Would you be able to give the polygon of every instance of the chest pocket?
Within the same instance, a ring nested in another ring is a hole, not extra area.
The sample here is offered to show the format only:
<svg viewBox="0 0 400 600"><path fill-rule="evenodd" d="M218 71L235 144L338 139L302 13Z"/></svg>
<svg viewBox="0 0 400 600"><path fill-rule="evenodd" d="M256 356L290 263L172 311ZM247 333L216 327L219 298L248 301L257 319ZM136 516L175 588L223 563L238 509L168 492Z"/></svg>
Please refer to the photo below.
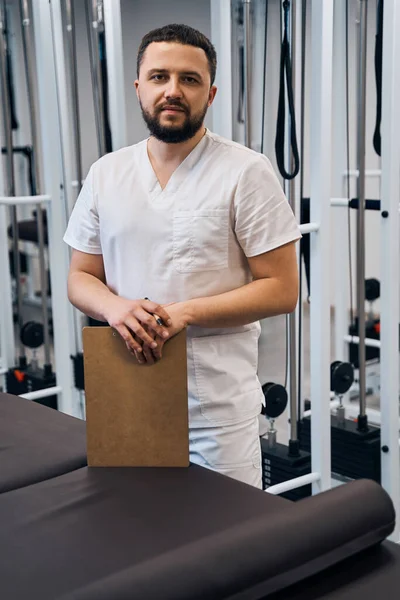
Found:
<svg viewBox="0 0 400 600"><path fill-rule="evenodd" d="M178 272L182 273L224 269L228 266L228 243L229 209L210 209L208 210L182 211L175 212L173 216L173 258L174 266Z"/></svg>

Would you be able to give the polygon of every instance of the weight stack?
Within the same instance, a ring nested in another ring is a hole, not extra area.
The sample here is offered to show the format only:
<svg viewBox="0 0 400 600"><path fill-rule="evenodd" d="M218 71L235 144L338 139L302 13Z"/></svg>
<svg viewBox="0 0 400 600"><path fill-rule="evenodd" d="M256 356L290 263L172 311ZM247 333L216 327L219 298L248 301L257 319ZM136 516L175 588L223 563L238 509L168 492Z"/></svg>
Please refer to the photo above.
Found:
<svg viewBox="0 0 400 600"><path fill-rule="evenodd" d="M353 479L369 478L380 483L381 477L380 442L380 428L369 424L367 432L358 431L356 422L346 418L343 424L339 424L337 416L331 415L331 472ZM301 421L300 436L300 448L308 452L311 450L311 420L309 416Z"/></svg>
<svg viewBox="0 0 400 600"><path fill-rule="evenodd" d="M38 368L33 368L30 364L23 370L17 368L11 369L6 373L6 381L7 393L17 395L40 390L46 388L52 387L56 385L56 378L54 373L46 373L44 369ZM58 408L57 399L57 395L54 395L37 399L36 402L45 406L56 409Z"/></svg>
<svg viewBox="0 0 400 600"><path fill-rule="evenodd" d="M278 443L272 448L269 447L267 439L261 438L263 489L310 473L311 471L311 456L308 451L300 450L299 456L289 456L289 451L287 446ZM311 484L280 494L285 499L296 501L312 495Z"/></svg>

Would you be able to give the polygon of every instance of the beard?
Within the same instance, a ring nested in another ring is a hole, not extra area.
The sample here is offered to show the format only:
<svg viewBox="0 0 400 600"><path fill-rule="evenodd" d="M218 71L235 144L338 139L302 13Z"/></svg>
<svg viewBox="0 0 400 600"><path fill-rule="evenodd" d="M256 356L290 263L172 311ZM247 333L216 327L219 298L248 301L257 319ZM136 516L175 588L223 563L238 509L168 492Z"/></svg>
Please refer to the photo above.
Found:
<svg viewBox="0 0 400 600"><path fill-rule="evenodd" d="M176 106L185 111L185 119L181 125L162 125L160 118L163 109L158 109L152 114L144 108L142 104L139 100L143 118L149 130L150 134L160 141L171 144L182 143L194 137L201 127L207 112L208 107L207 103L200 113L192 116L187 109L177 102L164 104L163 108Z"/></svg>

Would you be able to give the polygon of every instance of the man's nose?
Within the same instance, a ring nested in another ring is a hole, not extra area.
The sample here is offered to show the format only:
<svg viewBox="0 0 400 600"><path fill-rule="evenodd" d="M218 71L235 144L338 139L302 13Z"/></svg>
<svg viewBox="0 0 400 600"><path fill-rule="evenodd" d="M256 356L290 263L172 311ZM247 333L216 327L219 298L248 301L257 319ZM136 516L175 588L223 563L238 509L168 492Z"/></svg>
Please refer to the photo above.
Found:
<svg viewBox="0 0 400 600"><path fill-rule="evenodd" d="M182 96L182 91L180 85L179 79L177 78L171 77L166 88L165 93L165 97L168 98L181 98Z"/></svg>

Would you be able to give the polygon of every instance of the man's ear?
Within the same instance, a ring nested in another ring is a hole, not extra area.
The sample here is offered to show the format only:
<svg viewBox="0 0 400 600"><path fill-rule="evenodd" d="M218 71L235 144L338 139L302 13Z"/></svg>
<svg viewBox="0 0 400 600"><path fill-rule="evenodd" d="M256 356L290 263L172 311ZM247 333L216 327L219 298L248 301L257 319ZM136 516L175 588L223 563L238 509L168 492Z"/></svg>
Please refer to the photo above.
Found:
<svg viewBox="0 0 400 600"><path fill-rule="evenodd" d="M139 88L139 82L140 81L136 80L135 79L134 84L136 92L136 94L139 100L138 86Z"/></svg>
<svg viewBox="0 0 400 600"><path fill-rule="evenodd" d="M214 100L215 96L217 92L217 88L214 84L210 89L209 93L208 106L209 107L211 106Z"/></svg>

